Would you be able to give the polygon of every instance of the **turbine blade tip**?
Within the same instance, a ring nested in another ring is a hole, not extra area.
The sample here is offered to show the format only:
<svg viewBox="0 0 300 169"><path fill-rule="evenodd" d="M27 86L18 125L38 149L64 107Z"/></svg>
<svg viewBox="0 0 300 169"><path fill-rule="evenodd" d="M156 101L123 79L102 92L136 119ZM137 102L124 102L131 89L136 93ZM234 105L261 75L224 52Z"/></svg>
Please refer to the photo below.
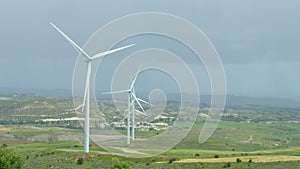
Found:
<svg viewBox="0 0 300 169"><path fill-rule="evenodd" d="M49 20L50 25L54 27L56 27L54 23L50 21Z"/></svg>

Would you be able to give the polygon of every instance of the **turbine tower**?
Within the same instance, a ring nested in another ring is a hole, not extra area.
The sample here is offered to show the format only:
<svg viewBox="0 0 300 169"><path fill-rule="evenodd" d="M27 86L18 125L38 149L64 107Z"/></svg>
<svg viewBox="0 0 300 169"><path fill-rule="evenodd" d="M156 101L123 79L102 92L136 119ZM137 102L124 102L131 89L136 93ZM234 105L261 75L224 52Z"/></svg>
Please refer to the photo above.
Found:
<svg viewBox="0 0 300 169"><path fill-rule="evenodd" d="M140 71L141 67L140 67L138 71L134 76L131 82L130 81L129 89L125 90L115 91L109 92L105 92L101 94L105 94L124 93L128 93L128 107L126 111L128 113L126 119L127 117L127 144L130 144L130 122L131 118L130 117L132 113L132 136L132 140L136 139L135 138L135 112L137 112L145 116L149 116L146 114L145 115L145 111L140 102L142 102L150 105L149 103L137 97L135 93L134 85L136 81L138 75ZM135 106L136 102L142 111L135 109Z"/></svg>
<svg viewBox="0 0 300 169"><path fill-rule="evenodd" d="M135 93L134 85L136 81L136 80L141 68L140 67L138 71L135 75L130 85L130 87L128 91L129 99L131 108L132 118L132 140L136 139L135 138L135 112L137 112L143 115L147 116L149 115L145 114L145 111L140 102L142 102L150 105L149 103L137 97ZM135 103L137 103L140 108L142 111L142 112L136 109L135 108Z"/></svg>
<svg viewBox="0 0 300 169"><path fill-rule="evenodd" d="M86 77L84 93L83 102L81 106L82 108L82 113L84 110L85 115L84 128L84 152L88 153L89 151L89 125L90 105L90 84L91 78L90 80L91 74L91 64L93 60L103 57L109 54L117 52L130 47L134 45L134 44L129 45L115 49L108 51L103 52L93 55L95 56L90 56L81 48L73 41L63 32L57 27L52 23L50 21L50 23L66 40L74 47L76 51L85 57L85 61L87 65Z"/></svg>

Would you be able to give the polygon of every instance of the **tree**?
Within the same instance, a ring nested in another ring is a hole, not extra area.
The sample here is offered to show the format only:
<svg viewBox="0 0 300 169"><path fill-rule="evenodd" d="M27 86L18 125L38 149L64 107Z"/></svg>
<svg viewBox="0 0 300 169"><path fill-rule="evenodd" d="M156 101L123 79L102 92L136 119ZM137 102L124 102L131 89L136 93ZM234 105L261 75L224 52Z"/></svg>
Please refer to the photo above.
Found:
<svg viewBox="0 0 300 169"><path fill-rule="evenodd" d="M13 149L1 148L0 149L0 169L20 169L22 168L24 164L24 160L19 156L15 154L12 150Z"/></svg>

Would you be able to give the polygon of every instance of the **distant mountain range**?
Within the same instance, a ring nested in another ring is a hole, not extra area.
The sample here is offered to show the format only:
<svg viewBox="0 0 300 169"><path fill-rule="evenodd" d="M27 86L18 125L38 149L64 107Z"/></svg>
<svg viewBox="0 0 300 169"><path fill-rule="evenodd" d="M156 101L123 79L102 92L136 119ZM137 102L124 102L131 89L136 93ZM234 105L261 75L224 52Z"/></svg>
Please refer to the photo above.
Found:
<svg viewBox="0 0 300 169"><path fill-rule="evenodd" d="M71 90L61 89L53 89L49 90L45 89L21 88L20 88L2 87L0 87L0 94L4 95L9 94L14 94L12 93L20 94L24 94L34 96L40 96L47 97L52 96L64 98L71 98L72 96L72 92Z"/></svg>
<svg viewBox="0 0 300 169"><path fill-rule="evenodd" d="M255 105L273 107L299 108L300 108L300 102L295 99L272 98L251 97L241 96L227 95L226 104L226 106L236 106L251 105ZM72 96L72 91L70 90L58 89L53 90L39 89L34 89L16 88L4 87L0 87L0 94L3 95L12 94L16 93L19 94L23 94L32 96L53 97L67 98L71 98ZM181 96L180 94L172 93L167 93L168 101L180 101ZM200 100L201 100L201 104L204 104L209 105L210 103L211 96L209 95L201 95ZM97 98L104 99L111 99L111 95L100 95L102 96L97 95ZM147 101L148 95L149 94L145 93L139 93L141 97L146 99ZM98 92L96 93L100 93L102 92Z"/></svg>

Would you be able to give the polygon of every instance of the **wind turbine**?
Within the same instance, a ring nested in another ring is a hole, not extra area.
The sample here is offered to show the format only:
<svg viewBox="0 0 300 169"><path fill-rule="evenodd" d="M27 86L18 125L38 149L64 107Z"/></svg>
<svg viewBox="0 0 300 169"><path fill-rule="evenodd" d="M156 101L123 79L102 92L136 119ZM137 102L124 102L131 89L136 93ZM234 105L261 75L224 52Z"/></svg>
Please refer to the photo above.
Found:
<svg viewBox="0 0 300 169"><path fill-rule="evenodd" d="M145 111L140 102L142 102L148 104L150 104L149 103L137 97L135 93L134 85L141 68L139 68L138 72L135 74L129 86L129 89L125 90L115 91L109 92L105 92L101 94L105 94L124 93L128 93L128 109L125 111L128 113L127 116L127 144L130 144L130 116L132 112L132 140L136 139L135 138L135 112L137 112L145 116L149 116L146 114L145 115ZM142 111L135 109L135 104L136 102Z"/></svg>
<svg viewBox="0 0 300 169"><path fill-rule="evenodd" d="M85 131L84 138L84 152L89 152L89 124L90 106L90 91L91 63L94 60L105 56L109 54L117 52L130 47L134 45L134 44L129 45L115 49L103 52L96 54L93 56L88 55L88 54L73 41L63 32L57 27L52 23L50 21L50 23L66 40L74 47L76 51L84 56L87 67L86 75L85 88L84 93L83 102L81 106L82 108L82 113L84 110L85 115L84 130Z"/></svg>
<svg viewBox="0 0 300 169"><path fill-rule="evenodd" d="M136 80L141 68L139 68L139 69L131 83L130 86L128 93L129 93L130 101L132 108L132 140L136 139L135 138L135 112L137 112L143 115L147 116L149 115L145 114L145 111L142 106L140 102L142 102L148 104L149 104L149 103L137 97L135 93L134 85L136 81ZM142 112L136 109L135 108L135 103L137 103L140 108L141 108Z"/></svg>

